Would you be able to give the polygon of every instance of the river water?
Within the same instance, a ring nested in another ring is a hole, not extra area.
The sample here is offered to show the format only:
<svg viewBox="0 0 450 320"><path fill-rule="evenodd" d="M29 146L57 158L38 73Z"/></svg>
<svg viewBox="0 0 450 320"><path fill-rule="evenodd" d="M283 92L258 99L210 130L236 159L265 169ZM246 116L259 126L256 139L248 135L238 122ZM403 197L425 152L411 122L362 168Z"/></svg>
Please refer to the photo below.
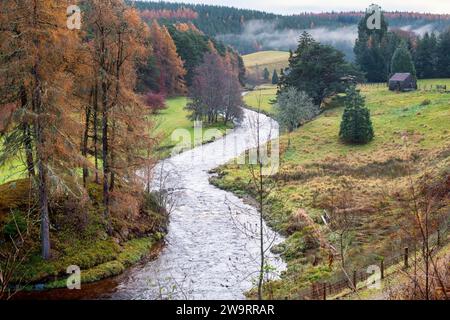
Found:
<svg viewBox="0 0 450 320"><path fill-rule="evenodd" d="M278 137L278 124L270 118L249 110L244 110L244 119L240 125L228 135L214 142L177 155L159 164L155 171L155 187L170 190L174 208L171 214L167 244L157 259L133 271L119 283L115 292L103 298L125 299L244 299L244 293L252 287L258 275L260 239L257 233L260 218L256 209L230 193L216 188L209 183L210 171L234 159L249 149L257 146L256 124L259 118L260 141L264 142ZM265 226L265 246L282 241L281 237L275 234ZM282 270L284 265L280 258L269 254L270 264L278 270Z"/></svg>
<svg viewBox="0 0 450 320"><path fill-rule="evenodd" d="M44 293L25 295L21 298L72 299L139 299L144 300L171 299L211 299L215 300L230 299L245 299L244 293L255 286L258 275L260 260L259 214L256 209L231 193L218 189L209 183L211 170L230 161L257 146L256 124L259 123L260 143L266 142L278 137L278 124L270 118L249 110L244 110L244 118L241 124L229 134L209 144L201 146L174 156L158 164L155 169L153 188L168 191L171 206L170 223L165 245L155 259L127 271L124 275L95 284L86 285L81 292L57 290ZM277 235L264 225L264 239L266 249L282 240L281 236ZM275 271L273 276L284 269L285 265L280 258L268 252L268 261Z"/></svg>

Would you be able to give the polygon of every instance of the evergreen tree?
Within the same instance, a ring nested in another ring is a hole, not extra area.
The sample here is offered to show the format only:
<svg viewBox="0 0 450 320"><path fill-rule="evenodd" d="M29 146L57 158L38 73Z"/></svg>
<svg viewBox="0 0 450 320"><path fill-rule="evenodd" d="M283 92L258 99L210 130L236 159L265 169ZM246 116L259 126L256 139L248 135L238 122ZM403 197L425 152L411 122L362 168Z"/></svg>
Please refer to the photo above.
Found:
<svg viewBox="0 0 450 320"><path fill-rule="evenodd" d="M268 69L266 68L264 68L263 73L263 79L266 81L268 81L270 76L270 73Z"/></svg>
<svg viewBox="0 0 450 320"><path fill-rule="evenodd" d="M390 59L390 57L386 57L386 46L388 42L386 38L388 34L388 25L383 14L381 16L381 29L370 30L367 26L367 21L371 15L368 12L363 19L359 22L358 29L358 37L354 49L355 56L357 64L359 65L361 69L366 75L367 80L370 82L385 82L388 76L388 70Z"/></svg>
<svg viewBox="0 0 450 320"><path fill-rule="evenodd" d="M437 77L437 37L433 32L432 34L426 33L423 37L417 40L416 48L414 54L414 61L418 78L422 79L426 79L433 78Z"/></svg>
<svg viewBox="0 0 450 320"><path fill-rule="evenodd" d="M395 52L392 58L391 65L391 74L400 73L411 73L416 78L416 71L411 54L407 47L405 42L402 42Z"/></svg>
<svg viewBox="0 0 450 320"><path fill-rule="evenodd" d="M274 85L278 85L279 79L279 78L278 74L276 70L274 70L272 77L272 84Z"/></svg>
<svg viewBox="0 0 450 320"><path fill-rule="evenodd" d="M346 143L353 144L365 144L373 140L374 136L374 132L370 116L370 111L365 106L365 100L354 86L350 87L346 93L347 95L345 101L345 108L341 124L339 137Z"/></svg>
<svg viewBox="0 0 450 320"><path fill-rule="evenodd" d="M439 77L446 78L450 77L450 29L446 30L448 31L442 33L439 37L439 42L437 50L437 59L438 73Z"/></svg>
<svg viewBox="0 0 450 320"><path fill-rule="evenodd" d="M349 83L341 80L345 76L353 76L360 80L361 74L352 65L346 62L343 53L328 45L323 45L315 41L308 33L304 32L300 38L298 47L294 54L290 60L289 68L284 73L279 82L279 91L281 92L291 86L300 91L304 91L312 98L315 105L320 106L326 98L345 91L348 87Z"/></svg>

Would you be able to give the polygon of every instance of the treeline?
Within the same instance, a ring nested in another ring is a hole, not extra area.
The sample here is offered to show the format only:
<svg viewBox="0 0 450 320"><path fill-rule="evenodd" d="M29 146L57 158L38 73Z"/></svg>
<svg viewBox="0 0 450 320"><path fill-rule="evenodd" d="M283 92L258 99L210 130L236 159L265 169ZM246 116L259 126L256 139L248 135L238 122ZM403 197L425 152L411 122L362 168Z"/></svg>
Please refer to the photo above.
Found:
<svg viewBox="0 0 450 320"><path fill-rule="evenodd" d="M368 82L386 82L393 73L398 72L410 72L415 76L422 78L450 77L450 62L448 53L450 49L450 28L444 31L439 35L426 33L423 37L417 37L414 33L398 30L389 30L389 25L383 13L380 30L369 30L367 27L367 20L369 17L368 13L360 22L358 26L358 37L354 49L357 63L365 74ZM415 67L403 70L393 69L393 60L396 51L402 53L406 49L409 53L403 54L408 60L411 55Z"/></svg>
<svg viewBox="0 0 450 320"><path fill-rule="evenodd" d="M183 22L192 22L196 27L207 35L214 36L228 34L239 34L243 32L246 23L252 20L258 20L266 22L276 22L277 30L292 29L300 30L321 27L335 28L357 24L364 16L364 12L339 12L317 13L304 13L286 16L251 10L220 6L197 4L192 4L161 2L150 2L136 1L135 6L151 19L158 18L166 23ZM409 26L413 28L419 28L431 23L438 32L444 30L450 24L450 15L427 14L403 12L389 12L385 14L393 27L400 27Z"/></svg>
<svg viewBox="0 0 450 320"><path fill-rule="evenodd" d="M138 176L137 171L151 166L155 160L151 155L156 141L150 135L152 124L148 117L148 109L136 91L138 70L150 60L154 60L158 68L173 68L178 70L174 73L168 69L167 74L183 74L181 61L174 56L174 48L168 39L166 29L154 26L151 31L141 18L138 11L126 5L123 0L88 0L76 3L83 9L83 19L80 30L68 28L67 8L75 2L62 0L3 1L0 7L0 107L2 111L9 108L11 112L1 133L2 143L0 158L0 166L18 158L25 158L28 175L33 184L40 224L39 235L43 259L51 258L50 232L53 218L51 207L57 194L64 194L79 199L79 206L92 200L88 187L92 184L99 186L101 203L97 209L105 231L110 237L115 230L115 220L140 214L140 205L143 201L142 178ZM175 90L182 90L183 81L160 76L161 86ZM161 60L166 53L171 54L163 58L171 60ZM77 219L72 215L67 221Z"/></svg>
<svg viewBox="0 0 450 320"><path fill-rule="evenodd" d="M450 78L450 28L446 31L437 36L435 33L426 33L423 37L418 38L412 49L412 55L416 70L417 76L419 79L440 78Z"/></svg>

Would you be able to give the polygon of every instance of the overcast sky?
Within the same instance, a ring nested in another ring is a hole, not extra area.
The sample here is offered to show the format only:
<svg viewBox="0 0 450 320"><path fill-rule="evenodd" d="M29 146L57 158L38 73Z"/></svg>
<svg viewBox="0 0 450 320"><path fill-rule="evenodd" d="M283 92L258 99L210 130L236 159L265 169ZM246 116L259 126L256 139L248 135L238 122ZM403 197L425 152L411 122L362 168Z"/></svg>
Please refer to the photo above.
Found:
<svg viewBox="0 0 450 320"><path fill-rule="evenodd" d="M413 11L425 13L445 13L450 14L450 0L358 0L167 0L165 1L174 2L199 3L247 8L260 10L284 14L293 14L301 12L318 12L341 11L362 11L373 3L380 5L386 11Z"/></svg>

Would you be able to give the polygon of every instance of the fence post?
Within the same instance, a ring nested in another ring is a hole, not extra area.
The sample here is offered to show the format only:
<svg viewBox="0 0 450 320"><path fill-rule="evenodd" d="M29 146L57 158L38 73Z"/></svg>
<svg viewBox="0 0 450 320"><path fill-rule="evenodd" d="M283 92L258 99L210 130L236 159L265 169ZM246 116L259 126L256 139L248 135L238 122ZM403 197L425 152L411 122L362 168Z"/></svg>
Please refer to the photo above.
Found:
<svg viewBox="0 0 450 320"><path fill-rule="evenodd" d="M406 247L404 253L404 265L405 269L409 268L409 263L408 259L409 253L409 249L410 248Z"/></svg>
<svg viewBox="0 0 450 320"><path fill-rule="evenodd" d="M381 261L380 267L381 273L381 278L383 281L384 277L384 257Z"/></svg>
<svg viewBox="0 0 450 320"><path fill-rule="evenodd" d="M327 300L327 294L326 289L327 291L327 284L325 281L323 284L323 300Z"/></svg>

